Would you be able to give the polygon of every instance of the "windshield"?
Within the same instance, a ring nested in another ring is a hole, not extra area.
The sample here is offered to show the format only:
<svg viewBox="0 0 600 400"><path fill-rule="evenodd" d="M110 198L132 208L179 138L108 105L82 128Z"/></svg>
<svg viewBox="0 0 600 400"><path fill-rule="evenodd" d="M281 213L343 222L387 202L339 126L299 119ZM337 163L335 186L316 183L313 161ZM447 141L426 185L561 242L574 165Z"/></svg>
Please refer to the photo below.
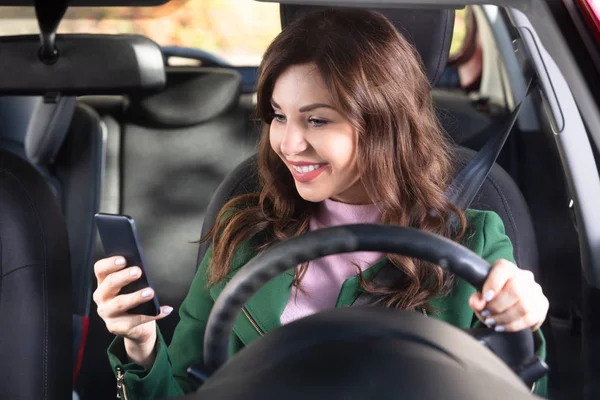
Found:
<svg viewBox="0 0 600 400"><path fill-rule="evenodd" d="M265 3L252 0L172 0L168 3L157 7L69 8L59 27L58 33L135 34L143 35L152 39L162 46L176 46L200 49L215 55L233 65L244 66L254 66L258 65L268 45L281 30L279 10L279 3ZM33 7L0 7L0 36L28 34L38 34L39 30ZM456 19L451 53L459 50L465 35L464 10L458 10ZM170 59L170 64L190 63L190 60L182 60Z"/></svg>
<svg viewBox="0 0 600 400"><path fill-rule="evenodd" d="M262 56L268 45L281 30L278 4L257 2L252 0L197 0L181 1L174 0L164 6L148 8L70 8L59 26L58 33L77 33L140 34L150 38L162 46L177 46L197 48L211 53L234 65L258 65ZM38 34L39 30L33 7L0 7L0 36L26 34Z"/></svg>

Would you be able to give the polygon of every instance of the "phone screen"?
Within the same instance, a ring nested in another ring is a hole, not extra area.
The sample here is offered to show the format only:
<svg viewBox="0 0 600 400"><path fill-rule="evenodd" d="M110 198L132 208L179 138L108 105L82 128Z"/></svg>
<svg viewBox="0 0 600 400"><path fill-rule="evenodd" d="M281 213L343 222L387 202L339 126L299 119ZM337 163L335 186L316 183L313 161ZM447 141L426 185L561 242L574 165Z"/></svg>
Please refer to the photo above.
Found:
<svg viewBox="0 0 600 400"><path fill-rule="evenodd" d="M99 213L95 215L95 220L106 257L121 256L125 258L127 262L127 267L137 266L141 269L142 273L141 277L122 288L119 294L126 294L135 292L152 286L148 273L147 265L144 258L134 221L130 216ZM160 314L160 306L155 292L154 297L147 302L133 308L127 311L132 314L141 314L153 316Z"/></svg>

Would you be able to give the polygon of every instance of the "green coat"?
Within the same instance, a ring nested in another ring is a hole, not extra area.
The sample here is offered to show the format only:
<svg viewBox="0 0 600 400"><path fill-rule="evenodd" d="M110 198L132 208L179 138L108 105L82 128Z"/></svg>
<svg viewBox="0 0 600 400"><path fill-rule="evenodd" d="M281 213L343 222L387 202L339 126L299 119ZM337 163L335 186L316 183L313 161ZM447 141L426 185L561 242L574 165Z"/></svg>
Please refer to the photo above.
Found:
<svg viewBox="0 0 600 400"><path fill-rule="evenodd" d="M122 338L117 337L108 350L110 362L115 372L119 369L124 373L124 382L129 400L146 399L158 399L179 396L194 389L187 379L186 368L202 359L204 330L210 312L226 281L207 289L206 280L206 270L212 255L212 249L209 249L198 270L188 294L179 311L180 318L171 343L168 347L159 331L158 336L155 362L151 370L127 361ZM230 355L256 340L262 334L280 326L280 317L287 303L291 291L292 273L279 274L246 303L245 312L240 314L233 328L234 333L230 339ZM469 226L468 234L463 243L473 251L491 263L502 258L513 261L513 249L509 238L505 235L504 226L498 215L492 212L471 210L467 215ZM467 303L475 288L457 278L455 288L448 296L435 299L431 304L441 312L430 316L440 319L460 328L468 328L480 323ZM357 277L351 277L343 283L336 304L337 308L351 305L360 292L360 285ZM229 277L256 255L256 244L249 242L236 249ZM364 271L363 275L368 282L385 263L385 258ZM539 329L536 333L537 354L545 359L545 341ZM536 383L535 394L546 396L546 377Z"/></svg>

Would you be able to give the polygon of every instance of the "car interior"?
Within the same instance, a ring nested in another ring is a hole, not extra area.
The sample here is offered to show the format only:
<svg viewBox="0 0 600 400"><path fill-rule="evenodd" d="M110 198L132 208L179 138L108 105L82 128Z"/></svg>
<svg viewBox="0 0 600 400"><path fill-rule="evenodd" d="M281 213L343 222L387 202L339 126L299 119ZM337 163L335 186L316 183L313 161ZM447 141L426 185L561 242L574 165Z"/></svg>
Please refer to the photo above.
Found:
<svg viewBox="0 0 600 400"><path fill-rule="evenodd" d="M202 49L165 46L138 35L63 34L52 38L67 6L95 6L162 7L168 1L71 1L57 2L0 0L0 18L15 18L11 12L36 9L42 35L0 35L0 159L0 399L68 399L74 394L83 400L115 398L115 377L105 352L113 338L98 315L91 297L95 288L94 263L105 256L93 220L97 212L130 215L135 221L159 301L174 307L173 314L157 323L168 344L178 321L177 312L209 244L197 242L211 229L223 204L238 194L257 192L256 147L261 131L254 115L257 65L233 65ZM599 51L585 10L538 0L517 7L509 1L486 5L431 0L428 8L400 1L361 6L382 12L417 48L432 86L432 97L442 126L456 146L460 166L467 165L491 138L502 135L510 112L520 104L518 119L471 207L498 212L514 247L516 264L533 272L551 303L548 317L542 328L546 339L550 399L598 399L600 387L593 374L600 372L600 332L593 315L599 311L598 260L591 248L600 249L600 240L593 226L600 221L592 209L600 198L584 197L581 190L598 194L598 138L591 132L599 112L591 94L587 103L580 91L591 90L592 70L582 68L586 81L566 67L583 64ZM301 15L321 7L299 0L277 4L282 28ZM458 10L465 13L466 32L459 50L449 55ZM245 383L242 372L268 347L257 347L229 369ZM587 51L559 58L568 38L585 40ZM205 398L238 398L221 386L205 384ZM57 53L40 51L40 39L56 41ZM580 151L580 163L592 161L593 170L572 164L573 151ZM575 140L577 130L588 142L575 148L560 140ZM550 55L550 30L562 40ZM556 22L542 29L539 22L550 15ZM347 6L349 2L325 1L326 6ZM547 60L561 58L560 68ZM568 128L572 136L558 134ZM174 60L190 61L178 66Z"/></svg>

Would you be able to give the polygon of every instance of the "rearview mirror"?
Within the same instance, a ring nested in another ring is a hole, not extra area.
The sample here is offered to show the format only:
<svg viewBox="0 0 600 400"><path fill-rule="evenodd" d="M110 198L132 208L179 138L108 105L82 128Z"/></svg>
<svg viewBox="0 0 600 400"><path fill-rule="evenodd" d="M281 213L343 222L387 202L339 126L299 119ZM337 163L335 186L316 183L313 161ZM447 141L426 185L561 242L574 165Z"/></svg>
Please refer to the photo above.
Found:
<svg viewBox="0 0 600 400"><path fill-rule="evenodd" d="M32 35L24 36L0 37L0 94L35 95L42 95L49 92L57 92L67 95L98 94L119 94L162 90L166 81L163 56L159 46L148 38L136 35L77 35L57 35L55 45L58 52L56 63L46 64L39 59L40 41L39 36Z"/></svg>

